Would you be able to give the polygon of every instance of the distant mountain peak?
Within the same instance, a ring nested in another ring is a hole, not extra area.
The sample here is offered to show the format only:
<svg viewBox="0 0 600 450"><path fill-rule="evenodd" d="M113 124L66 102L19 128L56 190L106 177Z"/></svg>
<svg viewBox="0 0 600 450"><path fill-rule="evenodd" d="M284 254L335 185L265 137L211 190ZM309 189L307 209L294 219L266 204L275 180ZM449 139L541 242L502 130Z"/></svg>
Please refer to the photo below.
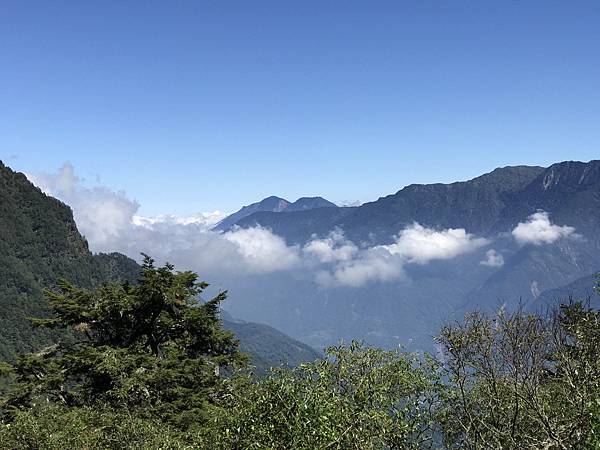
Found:
<svg viewBox="0 0 600 450"><path fill-rule="evenodd" d="M335 204L321 197L317 196L318 197L302 197L297 200L286 208L286 211L292 211L305 210L326 207L338 207Z"/></svg>
<svg viewBox="0 0 600 450"><path fill-rule="evenodd" d="M216 225L214 229L221 230L226 230L231 228L239 221L257 212L273 212L277 213L284 212L304 211L317 208L325 208L338 207L335 204L321 197L302 197L292 203L283 198L275 196L270 196L259 201L243 207L235 213L228 216Z"/></svg>
<svg viewBox="0 0 600 450"><path fill-rule="evenodd" d="M260 201L244 207L239 211L261 208L259 210L270 210L274 212L279 212L285 210L291 203L285 199L275 196L270 196Z"/></svg>

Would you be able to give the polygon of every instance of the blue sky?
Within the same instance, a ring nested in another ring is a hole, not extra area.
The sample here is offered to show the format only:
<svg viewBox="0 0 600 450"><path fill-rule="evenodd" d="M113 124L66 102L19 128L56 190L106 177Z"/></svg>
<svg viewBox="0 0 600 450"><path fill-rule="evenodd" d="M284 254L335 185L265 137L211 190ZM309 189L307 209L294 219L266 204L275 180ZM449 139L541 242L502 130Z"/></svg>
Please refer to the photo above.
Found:
<svg viewBox="0 0 600 450"><path fill-rule="evenodd" d="M368 200L394 192L408 183L464 180L499 166L517 164L546 164L567 159L586 160L600 157L600 1L529 1L517 2L417 1L313 1L168 2L160 1L34 2L3 1L0 11L0 158L16 169L31 172L53 172L65 162L71 162L80 176L100 182L139 201L143 214L188 213L217 209L232 210L273 193L292 200L303 195L322 195L332 200Z"/></svg>

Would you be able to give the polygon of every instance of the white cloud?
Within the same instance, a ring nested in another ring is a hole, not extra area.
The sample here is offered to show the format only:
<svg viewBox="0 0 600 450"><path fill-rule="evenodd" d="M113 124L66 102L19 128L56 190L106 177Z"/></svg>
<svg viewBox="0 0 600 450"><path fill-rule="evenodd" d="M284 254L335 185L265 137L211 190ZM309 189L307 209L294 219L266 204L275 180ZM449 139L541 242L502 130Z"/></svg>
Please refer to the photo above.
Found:
<svg viewBox="0 0 600 450"><path fill-rule="evenodd" d="M498 268L504 265L504 257L495 250L491 249L486 252L486 259L481 261L480 264L486 266Z"/></svg>
<svg viewBox="0 0 600 450"><path fill-rule="evenodd" d="M106 251L112 240L119 237L123 230L129 227L133 216L137 211L139 207L138 203L127 198L123 192L115 192L101 186L85 187L81 179L75 175L73 165L66 164L55 174L45 174L27 175L30 181L47 194L57 198L68 204L73 209L74 217L78 227L93 248L98 251Z"/></svg>
<svg viewBox="0 0 600 450"><path fill-rule="evenodd" d="M220 212L200 213L188 216L165 215L153 217L147 217L136 215L140 204L127 198L124 192L116 192L100 186L88 187L75 173L73 166L66 164L56 173L28 175L29 179L47 194L58 198L72 207L78 228L87 239L93 252L121 252L137 259L141 251L150 254L158 260L167 260L201 272L224 270L249 273L278 271L288 269L299 261L299 250L295 247L288 247L283 239L263 228L239 229L224 233L209 230L226 215Z"/></svg>
<svg viewBox="0 0 600 450"><path fill-rule="evenodd" d="M394 255L400 255L407 259L408 262L423 264L433 260L451 259L462 254L467 253L487 244L489 240L482 238L478 238L462 229L448 229L440 231L424 227L416 222L415 224L401 231L397 237L395 243L387 246L381 246Z"/></svg>
<svg viewBox="0 0 600 450"><path fill-rule="evenodd" d="M132 221L134 225L145 227L151 229L156 226L189 225L196 225L205 230L210 230L218 223L228 215L228 214L217 210L213 212L204 212L185 216L171 215L173 214L149 217L134 215Z"/></svg>
<svg viewBox="0 0 600 450"><path fill-rule="evenodd" d="M303 250L306 255L316 257L321 263L329 263L337 261L347 261L353 258L358 252L358 247L350 241L345 239L344 234L342 230L336 229L329 234L326 238L322 239L312 238L314 239L304 246Z"/></svg>
<svg viewBox="0 0 600 450"><path fill-rule="evenodd" d="M388 281L404 276L403 261L382 247L377 247L360 249L357 245L345 238L343 231L336 229L323 239L314 238L303 247L303 253L306 265L312 262L317 262L317 270L315 276L317 283L323 286L343 286L356 287L361 286L371 281Z"/></svg>
<svg viewBox="0 0 600 450"><path fill-rule="evenodd" d="M334 202L337 206L342 207L356 207L360 206L365 203L363 202L365 201L357 200L343 200L339 201Z"/></svg>
<svg viewBox="0 0 600 450"><path fill-rule="evenodd" d="M230 242L234 243L242 257L247 261L254 270L262 272L268 272L290 268L299 264L300 260L297 246L288 246L283 238L274 234L269 230L260 226L246 229L236 228L219 236Z"/></svg>
<svg viewBox="0 0 600 450"><path fill-rule="evenodd" d="M401 258L390 253L382 247L375 247L361 251L354 259L339 262L329 271L318 271L316 280L319 284L327 286L336 285L354 287L358 287L372 281L389 281L405 277L403 260Z"/></svg>
<svg viewBox="0 0 600 450"><path fill-rule="evenodd" d="M572 236L575 232L575 228L568 226L559 226L551 223L547 212L543 211L539 211L528 217L527 221L519 223L512 231L513 237L521 244L531 244L536 245L549 244L553 243L562 238Z"/></svg>
<svg viewBox="0 0 600 450"><path fill-rule="evenodd" d="M304 253L317 256L320 262L329 265L328 269L319 271L316 278L321 285L342 285L356 287L371 281L388 281L405 277L404 266L410 263L424 264L432 260L450 259L472 251L488 243L486 239L478 238L462 229L451 229L436 231L416 223L398 233L394 243L387 245L380 245L368 248L359 248L353 243L345 239L343 233L339 231L332 232L326 239L314 239L303 248Z"/></svg>

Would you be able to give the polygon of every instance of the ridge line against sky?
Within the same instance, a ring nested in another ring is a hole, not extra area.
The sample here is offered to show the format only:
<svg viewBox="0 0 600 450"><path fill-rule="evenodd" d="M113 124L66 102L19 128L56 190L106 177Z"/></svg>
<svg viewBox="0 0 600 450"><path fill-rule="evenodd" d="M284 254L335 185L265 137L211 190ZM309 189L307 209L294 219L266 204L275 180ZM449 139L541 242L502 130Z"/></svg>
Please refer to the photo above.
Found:
<svg viewBox="0 0 600 450"><path fill-rule="evenodd" d="M471 178L504 165L549 165L557 161L597 159L600 135L600 90L596 89L600 71L600 3L536 1L515 3L427 2L304 2L297 4L269 1L222 4L185 1L173 6L162 2L126 3L58 1L53 3L6 1L0 14L0 53L4 70L0 71L0 158L17 170L31 173L54 172L66 161L73 163L82 178L121 191L140 202L142 215L183 214L220 209L230 211L273 194L292 200L302 196L322 196L333 201L374 200L412 183L452 182Z"/></svg>
<svg viewBox="0 0 600 450"><path fill-rule="evenodd" d="M125 190L106 185L99 174L94 174L93 179L74 175L75 169L71 162L66 162L56 170L32 172L18 168L19 155L12 155L4 159L0 153L0 160L14 170L25 173L30 178L40 178L53 177L59 179L68 173L70 177L74 176L79 184L89 189L111 190L124 197L128 197L138 206L141 220L145 218L163 219L177 217L181 220L191 219L195 216L212 216L220 220L238 211L243 207L259 202L272 195L294 202L302 197L311 197L305 194L298 197L286 197L276 193L263 197L249 200L245 203L241 203L229 210L221 208L198 210L185 209L182 213L174 209L169 209L152 213L148 213L138 199L130 195ZM395 194L411 184L420 184L424 185L435 184L449 184L469 181L492 172L497 169L519 166L527 166L531 167L535 164L510 164L489 169L464 179L452 179L443 181L417 182L401 185L391 192L387 193L382 193L371 199L353 200L348 199L342 200L332 200L337 205L343 207L356 207L366 203L375 201L386 196ZM555 161L544 165L538 164L534 166L548 167L557 163L568 161L587 163L593 160L578 160L570 159L563 161ZM326 197L315 193L314 197ZM212 222L217 223L214 219Z"/></svg>

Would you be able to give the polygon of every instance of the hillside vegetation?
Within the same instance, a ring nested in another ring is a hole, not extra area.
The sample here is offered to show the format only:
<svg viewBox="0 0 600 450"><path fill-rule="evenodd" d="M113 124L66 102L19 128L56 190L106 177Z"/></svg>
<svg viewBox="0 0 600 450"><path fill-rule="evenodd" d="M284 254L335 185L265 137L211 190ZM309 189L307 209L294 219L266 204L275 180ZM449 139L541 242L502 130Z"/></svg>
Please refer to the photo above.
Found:
<svg viewBox="0 0 600 450"><path fill-rule="evenodd" d="M16 364L0 366L8 386L0 400L0 447L15 449L103 448L334 449L543 449L599 448L600 439L600 312L575 301L542 315L519 312L490 316L475 311L461 322L443 327L438 338L440 357L369 348L355 342L327 349L327 358L293 368L277 368L267 378L257 379L246 371L245 358L232 334L222 329L217 310L224 293L200 305L195 299L207 286L192 272L175 272L173 266L155 267L150 257L145 259L139 284L110 283L92 292L63 282L58 292L47 294L53 317L33 321L38 328L69 329L74 340L61 341L39 352L22 356Z"/></svg>

